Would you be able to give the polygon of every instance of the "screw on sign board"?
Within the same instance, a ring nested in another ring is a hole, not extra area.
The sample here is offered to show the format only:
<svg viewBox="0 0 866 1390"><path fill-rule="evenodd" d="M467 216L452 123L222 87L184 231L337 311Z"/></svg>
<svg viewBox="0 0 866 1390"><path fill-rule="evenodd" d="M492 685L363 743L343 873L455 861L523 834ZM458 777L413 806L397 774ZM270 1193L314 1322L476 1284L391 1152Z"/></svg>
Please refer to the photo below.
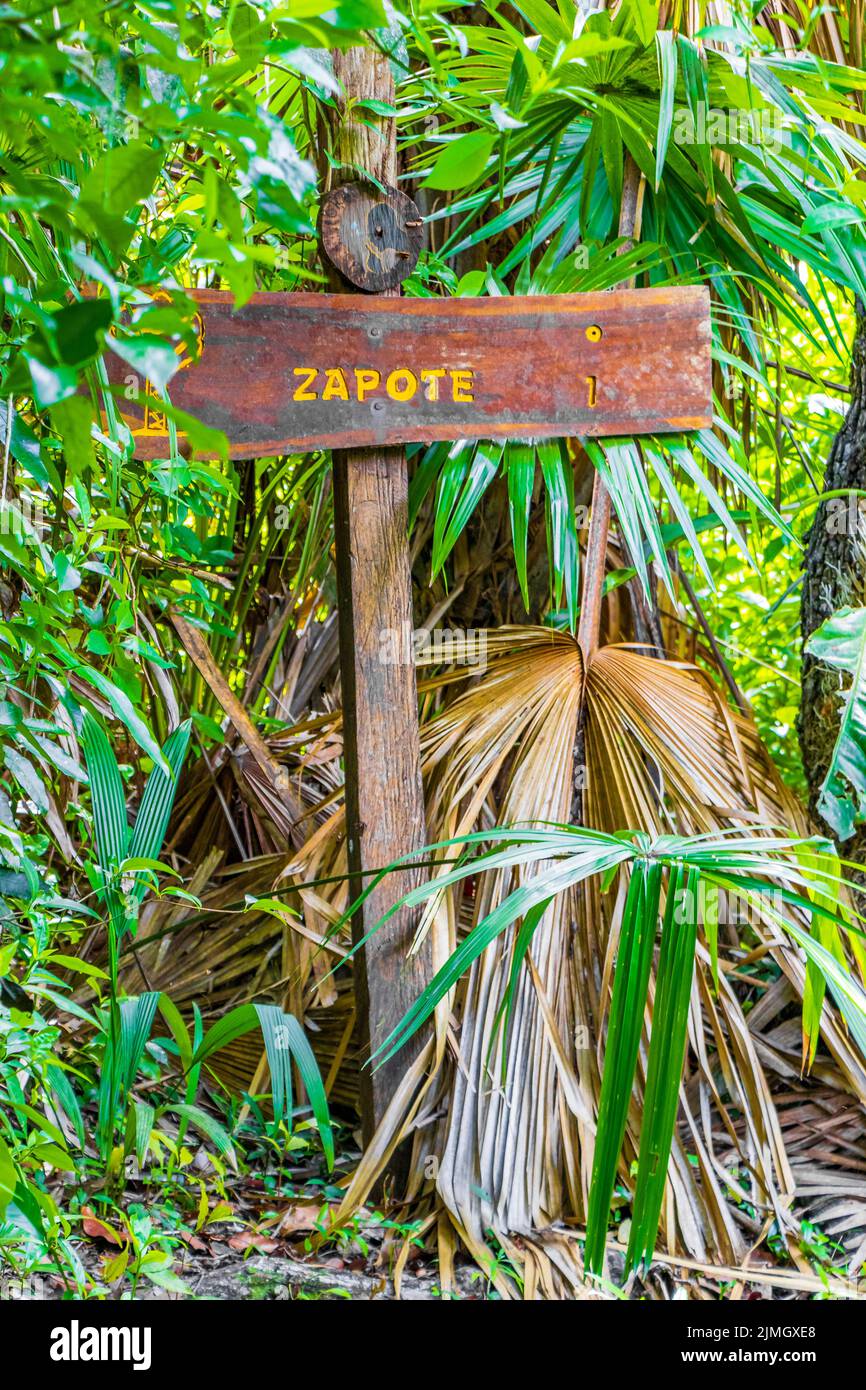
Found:
<svg viewBox="0 0 866 1390"><path fill-rule="evenodd" d="M237 311L231 293L196 291L199 357L185 357L168 391L173 404L226 434L233 457L246 457L320 448L342 449L482 437L604 436L687 431L712 423L709 295L702 286L515 298L416 299L354 295L259 293ZM165 422L156 399L143 407L120 402L140 457L159 457L168 448ZM109 379L121 385L130 368L109 354Z"/></svg>
<svg viewBox="0 0 866 1390"><path fill-rule="evenodd" d="M415 203L402 191L388 186L378 189L360 184L346 184L332 191L323 201L319 222L321 248L341 277L361 290L375 293L395 288L414 270L423 242L423 220Z"/></svg>

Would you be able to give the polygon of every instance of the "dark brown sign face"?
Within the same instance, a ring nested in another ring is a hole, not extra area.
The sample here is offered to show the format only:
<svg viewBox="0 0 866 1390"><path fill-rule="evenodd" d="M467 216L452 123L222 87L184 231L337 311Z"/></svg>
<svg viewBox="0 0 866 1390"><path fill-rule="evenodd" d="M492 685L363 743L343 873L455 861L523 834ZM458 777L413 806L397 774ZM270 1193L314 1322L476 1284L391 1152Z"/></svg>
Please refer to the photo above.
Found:
<svg viewBox="0 0 866 1390"><path fill-rule="evenodd" d="M690 287L525 298L428 299L261 293L236 313L230 293L205 290L194 295L200 306L201 360L181 368L168 387L172 403L227 434L234 458L307 450L488 437L603 436L686 431L712 423L709 298L705 288ZM141 457L160 457L168 450L165 423L159 412L120 402ZM113 384L129 383L129 367L107 354Z"/></svg>

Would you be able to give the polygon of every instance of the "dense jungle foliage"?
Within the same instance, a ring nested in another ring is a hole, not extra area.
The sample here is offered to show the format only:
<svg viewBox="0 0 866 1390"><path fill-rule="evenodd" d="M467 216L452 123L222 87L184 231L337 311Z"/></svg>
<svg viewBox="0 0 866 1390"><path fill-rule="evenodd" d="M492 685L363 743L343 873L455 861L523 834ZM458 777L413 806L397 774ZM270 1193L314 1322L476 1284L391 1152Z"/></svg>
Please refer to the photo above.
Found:
<svg viewBox="0 0 866 1390"><path fill-rule="evenodd" d="M689 1297L722 1296L753 1248L776 1295L848 1296L866 1267L866 1008L861 827L866 810L866 557L859 503L866 494L863 6L753 0L489 0L110 0L19 0L0 9L0 1283L83 1297L193 1292L190 1272L228 1251L330 1258L333 1268L402 1276L432 1267L441 1297L597 1297L624 1276L650 1296L670 1296L673 1255L692 1261ZM374 1145L359 1152L357 1037L346 859L331 456L233 457L225 433L172 404L173 381L202 352L194 291L328 291L316 220L325 193L369 173L344 159L346 128L396 128L401 183L424 215L424 250L401 292L415 298L532 295L702 284L711 291L714 424L693 434L407 445L414 623L450 639L416 651L428 844L424 880L409 899L437 971L380 1055L418 1033L426 1040ZM360 45L380 57L387 97L347 94L334 58ZM586 635L590 528L602 492L613 508L601 548L602 618ZM128 406L148 401L165 422L162 457L137 458ZM406 1201L380 1176L399 1136L410 1153Z"/></svg>

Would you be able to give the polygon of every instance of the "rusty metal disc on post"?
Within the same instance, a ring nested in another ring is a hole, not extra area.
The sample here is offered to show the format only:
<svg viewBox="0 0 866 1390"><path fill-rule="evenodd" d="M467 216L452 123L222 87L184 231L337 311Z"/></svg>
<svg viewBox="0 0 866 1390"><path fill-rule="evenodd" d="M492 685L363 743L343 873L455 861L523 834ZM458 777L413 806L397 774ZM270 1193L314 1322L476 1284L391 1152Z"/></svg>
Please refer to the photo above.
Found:
<svg viewBox="0 0 866 1390"><path fill-rule="evenodd" d="M328 259L348 282L364 291L377 292L396 288L414 269L422 247L423 233L421 214L413 201L398 189L387 187L382 191L370 185L355 183L344 185L328 194L322 205L319 222L322 248Z"/></svg>

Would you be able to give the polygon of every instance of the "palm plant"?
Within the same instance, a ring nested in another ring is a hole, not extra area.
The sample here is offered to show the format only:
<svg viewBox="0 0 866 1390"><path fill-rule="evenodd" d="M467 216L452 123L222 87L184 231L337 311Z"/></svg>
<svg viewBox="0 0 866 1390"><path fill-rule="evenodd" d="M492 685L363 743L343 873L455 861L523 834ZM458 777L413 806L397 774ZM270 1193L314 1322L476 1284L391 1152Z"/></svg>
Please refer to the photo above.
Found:
<svg viewBox="0 0 866 1390"><path fill-rule="evenodd" d="M326 1096L312 1051L297 1020L270 1004L245 1004L227 1013L205 1033L199 1009L195 1008L192 1034L168 995L152 990L134 997L121 998L119 964L124 937L136 935L139 909L158 872L171 872L159 859L190 734L189 721L179 726L163 745L161 764L150 773L133 828L127 825L125 796L118 764L104 730L88 710L81 717L81 740L90 779L97 859L91 870L94 886L105 913L108 971L107 1024L99 1088L97 1139L104 1161L111 1158L118 1115L127 1112L123 1153L135 1152L142 1164L160 1117L169 1111L180 1117L179 1145L189 1123L200 1129L223 1153L232 1154L231 1139L212 1116L195 1103L204 1062L222 1048L258 1027L262 1030L270 1069L275 1122L292 1122L293 1102L292 1063L296 1064L310 1101L329 1166L334 1160L333 1140ZM157 1106L133 1098L135 1079L159 1007L174 1039L185 1078L186 1099ZM188 897L182 890L167 888L162 891Z"/></svg>
<svg viewBox="0 0 866 1390"><path fill-rule="evenodd" d="M484 873L512 873L522 881L477 922L370 1060L386 1060L423 1026L460 978L500 935L509 934L512 948L507 983L493 1026L492 1049L502 1023L503 1086L507 1088L507 1040L521 971L528 961L545 914L553 899L596 876L610 889L624 864L630 867L616 951L588 1208L585 1261L588 1273L602 1273L610 1208L638 1063L645 1008L657 937L659 945L633 1208L626 1260L627 1269L650 1265L665 1189L689 1020L689 1007L700 922L709 938L711 970L718 979L718 922L702 908L708 886L744 898L766 919L789 932L828 985L862 1054L866 1059L866 989L791 909L838 932L864 934L839 902L840 880L835 857L824 840L801 840L742 829L687 838L624 832L612 835L565 825L479 831L432 845L425 853L459 849L461 862L401 899L400 907L429 901L467 878Z"/></svg>
<svg viewBox="0 0 866 1390"><path fill-rule="evenodd" d="M447 229L437 254L456 257L482 252L489 262L473 288L498 293L610 288L635 276L653 286L701 279L714 293L715 429L686 440L612 441L585 445L609 492L632 559L646 583L645 550L666 583L670 578L654 498L669 504L701 565L700 547L688 507L677 496L678 478L723 522L737 545L743 541L714 483L720 479L777 525L775 511L752 482L749 458L756 433L780 451L777 397L767 366L794 329L813 342L825 337L842 361L845 353L824 288L833 283L861 295L864 283L864 244L854 173L863 153L859 139L837 122L847 101L853 118L861 83L854 69L774 48L734 6L701 6L700 22L690 6L659 7L634 0L573 18L544 0L515 7L527 22L518 29L497 12L488 25L465 28L462 48L444 42L434 64L417 72L408 87L407 119L437 117L436 143L413 150L412 164L436 200L430 218ZM435 573L502 463L508 477L518 570L525 588L525 520L537 468L517 450L491 461L488 445L459 448L419 471L426 487L437 479L442 540L433 553ZM568 509L554 502L566 486L555 453L538 459L550 499L560 583L565 571L575 607L577 548ZM614 256L622 195L630 164L643 181L641 243L629 256Z"/></svg>
<svg viewBox="0 0 866 1390"><path fill-rule="evenodd" d="M711 581L698 536L716 519L746 551L729 497L742 498L748 519L780 520L753 480L751 458L757 438L785 465L778 400L767 366L792 329L844 356L826 285L861 292L864 246L854 176L862 145L839 121L860 91L856 72L772 45L749 17L724 4L701 9L627 3L591 15L529 0L483 24L444 28L403 88L407 156L425 197L439 258L476 259L458 289L500 294L705 280L713 287L716 426L696 439L577 441L578 470L591 464L613 503L619 531L616 550L603 525L589 538L579 640L536 629L488 633L494 657L483 677L449 702L455 672L436 677L425 696L431 716L423 731L429 826L439 845L502 827L582 822L610 835L629 825L652 837L711 835L752 824L769 840L778 825L807 840L808 826L766 759L748 715L730 710L701 671L623 646L598 646L601 586L608 563L636 572L652 603L657 577L677 596L668 554L675 529ZM438 1157L436 1191L458 1233L483 1259L485 1230L523 1233L553 1286L570 1275L557 1241L538 1236L559 1213L592 1216L588 1261L595 1269L624 1131L623 1177L639 1151L639 1104L650 1105L654 1175L659 1182L679 1041L662 1066L657 1045L651 1069L638 1050L635 1104L628 1105L635 1068L602 1065L606 1019L609 1049L617 1010L607 998L640 898L604 892L589 878L545 894L499 937L513 894L538 871L524 847L482 876L448 882L443 865L418 932L431 932L446 988L419 1007L436 1006L432 1083L413 1065L401 1097L416 1133L416 1159ZM647 1258L660 1208L668 1248L735 1261L744 1250L743 1198L789 1233L790 1172L765 1060L750 1035L738 978L739 939L724 941L712 920L690 925L650 973L649 1000L675 1014L695 930L696 966L690 1005L696 1066L682 1101L697 1162L674 1135L666 1203L642 1168L632 1261ZM414 479L413 514L421 518L435 487L430 557L434 577L453 560L481 504L481 534L494 527L505 496L523 601L529 597L528 521L540 478L545 497L553 605L573 632L580 603L573 456L558 446L493 448L483 443L424 452ZM865 1096L863 1062L823 996L823 974L786 941L772 912L751 923L751 951L771 957L804 1005L806 1059L814 1056L818 1024L847 1085ZM336 808L312 838L294 883L340 869L327 844L341 822ZM363 1196L400 1127L394 1122L359 1170L342 1211ZM593 1138L594 1114L616 1086L624 1117ZM727 1163L720 1163L714 1121L733 1137L732 1107L743 1119ZM831 937L835 958L862 964L860 940ZM786 904L795 942L811 920L803 900ZM609 643L630 635L612 599L605 620ZM573 1028L587 1029L597 1048L575 1048ZM418 136L433 114L439 124L432 145ZM680 958L677 988L668 988L670 960ZM451 997L460 960L472 966ZM516 970L531 935L529 970ZM575 797L575 745L583 787ZM458 1045L448 1019L460 1020Z"/></svg>
<svg viewBox="0 0 866 1390"><path fill-rule="evenodd" d="M414 1131L413 1195L437 1228L445 1283L457 1238L483 1259L489 1230L548 1295L571 1287L582 1266L558 1219L589 1225L586 1266L598 1270L614 1178L634 1194L629 1262L642 1265L658 1237L671 1251L736 1264L769 1223L793 1241L794 1165L782 1114L799 1066L814 1062L828 1095L866 1098L860 1007L864 954L832 862L768 760L742 698L731 708L705 667L651 654L685 648L681 554L713 586L705 537L721 532L745 553L789 533L785 502L802 494L802 448L791 466L786 372L812 373L812 351L846 358L837 302L864 291L860 10L628 0L603 7L524 1L400 17L409 63L390 34L367 34L399 60L404 159L434 242L407 292L509 294L701 282L712 287L716 426L696 436L415 450L411 503L418 609L434 622L449 611L485 633L488 669L457 661L422 684L423 747L433 874L418 934L430 933L439 976L408 1026L433 1009L433 1035L348 1191L342 1215L362 1200L403 1130ZM242 300L259 284L285 289L317 281L311 213L316 158L326 186L336 109L327 53L385 18L378 0L319 0L296 14L187 6L171 33L139 7L73 4L0 21L8 119L3 142L4 387L0 429L15 486L53 503L51 533L24 547L0 537L6 568L0 654L13 696L4 712L4 766L75 865L61 792L81 780L69 686L155 765L133 833L111 747L89 716L79 728L93 789L97 860L91 880L105 907L109 988L99 1130L107 1158L126 1102L125 1150L144 1156L162 1114L135 1093L137 1063L160 1011L185 1073L179 1124L200 1123L226 1152L229 1139L197 1103L203 1064L219 1056L242 1083L270 1068L276 1115L291 1116L293 1057L329 1146L324 1090L351 1103L352 1007L346 957L341 741L332 623L310 634L333 605L327 458L207 464L180 457L171 403L169 459L140 467L98 359L108 334L135 373L168 390L192 307L180 287L221 280ZM188 738L179 721L190 710L204 755L187 778L172 829L202 901L151 902L136 936ZM740 933L706 913L672 916L693 876L721 893L780 889ZM829 793L844 825L852 766L859 777L855 685ZM584 562L577 510L597 479L617 518L609 532L601 505ZM312 1013L331 1050L323 1086L295 1020ZM131 994L134 954L193 1011L189 1028L161 988ZM225 1021L207 1029L197 1007L204 968ZM777 466L773 501L755 481L758 448ZM861 648L848 632L841 656L859 679ZM292 1010L242 1003L268 987ZM786 1012L802 998L803 1054ZM243 725L251 757L232 745L227 721ZM82 298L82 277L104 287L97 301ZM160 281L169 299L157 306L143 289ZM525 607L546 626L513 627ZM454 868L451 853L490 846Z"/></svg>
<svg viewBox="0 0 866 1390"><path fill-rule="evenodd" d="M419 453L412 500L418 561L447 577L485 507L484 528L502 507L513 533L518 592L529 598L532 503L544 489L553 608L566 632L532 628L488 633L492 660L481 681L470 669L440 673L422 689L428 822L438 844L500 826L583 823L611 836L628 825L651 837L718 835L732 827L788 827L791 840L808 840L808 825L772 769L746 713L731 710L703 671L613 642L634 635L614 585L634 570L652 599L658 575L678 597L669 549L682 538L710 581L699 537L717 521L745 550L741 522L781 522L752 477L756 439L784 458L778 423L779 387L768 368L793 329L844 356L827 284L861 290L863 246L854 177L860 142L843 124L859 88L857 72L769 45L759 28L730 7L623 5L589 18L534 0L480 25L409 31L421 59L401 89L406 150L437 233L433 267L477 259L462 292L535 292L707 279L714 289L717 426L696 440L604 441L570 448L474 445ZM365 1195L407 1117L418 1133L416 1158L438 1157L437 1194L455 1231L483 1258L486 1231L528 1234L536 1266L555 1288L575 1267L542 1232L560 1213L580 1221L591 1208L593 1127L603 1088L602 1046L629 892L622 871L615 895L589 877L544 900L524 970L513 973L517 923L477 958L453 997L437 1003L430 1080L414 1065L388 1125L360 1166L343 1212ZM700 921L690 1003L695 1064L680 1095L688 1133L673 1136L662 1228L667 1247L736 1262L767 1219L790 1235L790 1165L772 1091L771 1050L750 1031L741 942ZM302 853L252 864L246 877L264 912L278 912L284 943L298 933L296 990L322 1005L338 996L314 949L346 950L328 931L346 907L341 832L338 717L329 714L272 739L269 750L289 765L311 836ZM757 915L745 955L772 961L784 986L803 997L807 1060L816 1048L818 1020L841 1086L866 1097L864 1068L813 964L807 967L774 918ZM503 866L434 894L419 930L431 932L439 966L496 911L526 874ZM573 639L581 604L574 478L596 470L613 502L619 534L596 545L590 596L603 588L598 567L614 566L602 647L590 623ZM264 823L258 837L266 854L297 835L298 820L276 805L248 763L236 773L243 800ZM625 1120L623 1179L639 1149L639 1105L660 1090L638 1046L636 1088ZM657 1188L643 1188L635 1260L650 1248ZM862 960L857 936L846 941L836 918L824 918L831 956ZM266 89L276 108L301 110L311 97L281 82ZM296 895L298 920L259 886L270 875ZM643 217L623 228L620 203L636 175ZM237 901L239 874L213 892L219 908ZM744 111L775 138L757 143L736 116ZM810 917L801 903L787 902L786 920L803 932ZM209 784L202 775L185 816L191 825ZM581 797L574 790L577 735L584 747ZM662 1090L669 1105L677 1058L668 1057ZM662 992L650 968L649 1002L683 998ZM432 144L417 133L432 113L440 123ZM618 1144L615 1124L606 1139L604 1173ZM593 1037L595 1049L575 1046L574 1026ZM451 1004L461 1027L458 1056L449 1020ZM723 140L705 117L724 113ZM233 639L215 634L221 662ZM590 1256L598 1255L599 1197Z"/></svg>
<svg viewBox="0 0 866 1390"><path fill-rule="evenodd" d="M839 896L838 869L827 849L793 849L809 837L806 822L774 772L747 717L731 712L711 681L695 667L651 658L627 645L600 648L586 671L574 638L545 628L513 628L487 633L487 670L458 666L421 683L422 699L446 696L422 730L428 826L438 840L426 853L441 865L410 901L427 904L417 931L431 933L438 976L406 1025L417 1028L434 1008L433 1080L414 1065L399 1098L416 1137L415 1172L436 1157L436 1193L463 1241L487 1264L485 1232L531 1236L534 1256L556 1286L578 1267L540 1233L563 1211L576 1220L592 1214L596 1255L610 1196L589 1172L603 1136L594 1134L608 1069L614 1006L607 1001L636 904L617 865L636 860L709 867L700 847L708 844L732 893L754 894L761 876L772 893L756 900L745 934L709 913L672 925L697 932L697 947L680 948L678 986L691 985L689 1082L680 1092L690 1138L675 1132L663 1224L668 1249L684 1244L692 1258L735 1263L745 1250L744 1201L792 1230L786 1198L791 1182L766 1048L750 1032L742 961L771 959L789 988L804 998L804 1057L811 1060L820 1030L845 1087L866 1098L866 1081L856 1003L845 1029L824 997L824 968L836 977L833 986L862 1006L863 945ZM346 900L330 884L342 868L342 806L330 796L324 821L290 867L309 930L319 932ZM652 1094L643 1047L629 1074L625 1144L619 1167L623 1183L640 1152L641 1114ZM362 1200L403 1125L398 1109L361 1164L337 1220ZM584 831L569 825L574 795L572 755L581 707L585 709ZM682 1006L683 992L664 993L670 959L653 964L650 950L647 1012ZM479 847L489 840L495 848L455 869L449 863L450 845ZM827 886L804 966L800 951L822 883ZM664 1098L680 1085L675 1046L664 1071ZM653 1204L642 1218L642 1260L653 1242ZM316 730L296 734L314 763ZM332 720L317 724L323 748L334 738ZM621 830L630 824L647 827L638 845ZM733 1141L725 1162L719 1157L720 1135ZM733 1140L732 1110L740 1115L743 1131ZM605 1141L617 1155L623 1135ZM648 911L654 938L657 906Z"/></svg>
<svg viewBox="0 0 866 1390"><path fill-rule="evenodd" d="M165 744L160 762L150 774L137 818L131 834L127 822L125 794L118 764L104 730L88 710L81 717L81 740L91 784L97 862L93 869L94 886L106 914L109 1003L105 1061L101 1076L99 1097L98 1138L103 1157L107 1158L111 1146L120 1095L129 1090L149 1034L156 1000L129 1001L125 1009L119 995L119 952L124 935L135 932L139 907L147 891L148 879L160 867L158 858L168 825L177 779L187 750L190 724L180 725Z"/></svg>

